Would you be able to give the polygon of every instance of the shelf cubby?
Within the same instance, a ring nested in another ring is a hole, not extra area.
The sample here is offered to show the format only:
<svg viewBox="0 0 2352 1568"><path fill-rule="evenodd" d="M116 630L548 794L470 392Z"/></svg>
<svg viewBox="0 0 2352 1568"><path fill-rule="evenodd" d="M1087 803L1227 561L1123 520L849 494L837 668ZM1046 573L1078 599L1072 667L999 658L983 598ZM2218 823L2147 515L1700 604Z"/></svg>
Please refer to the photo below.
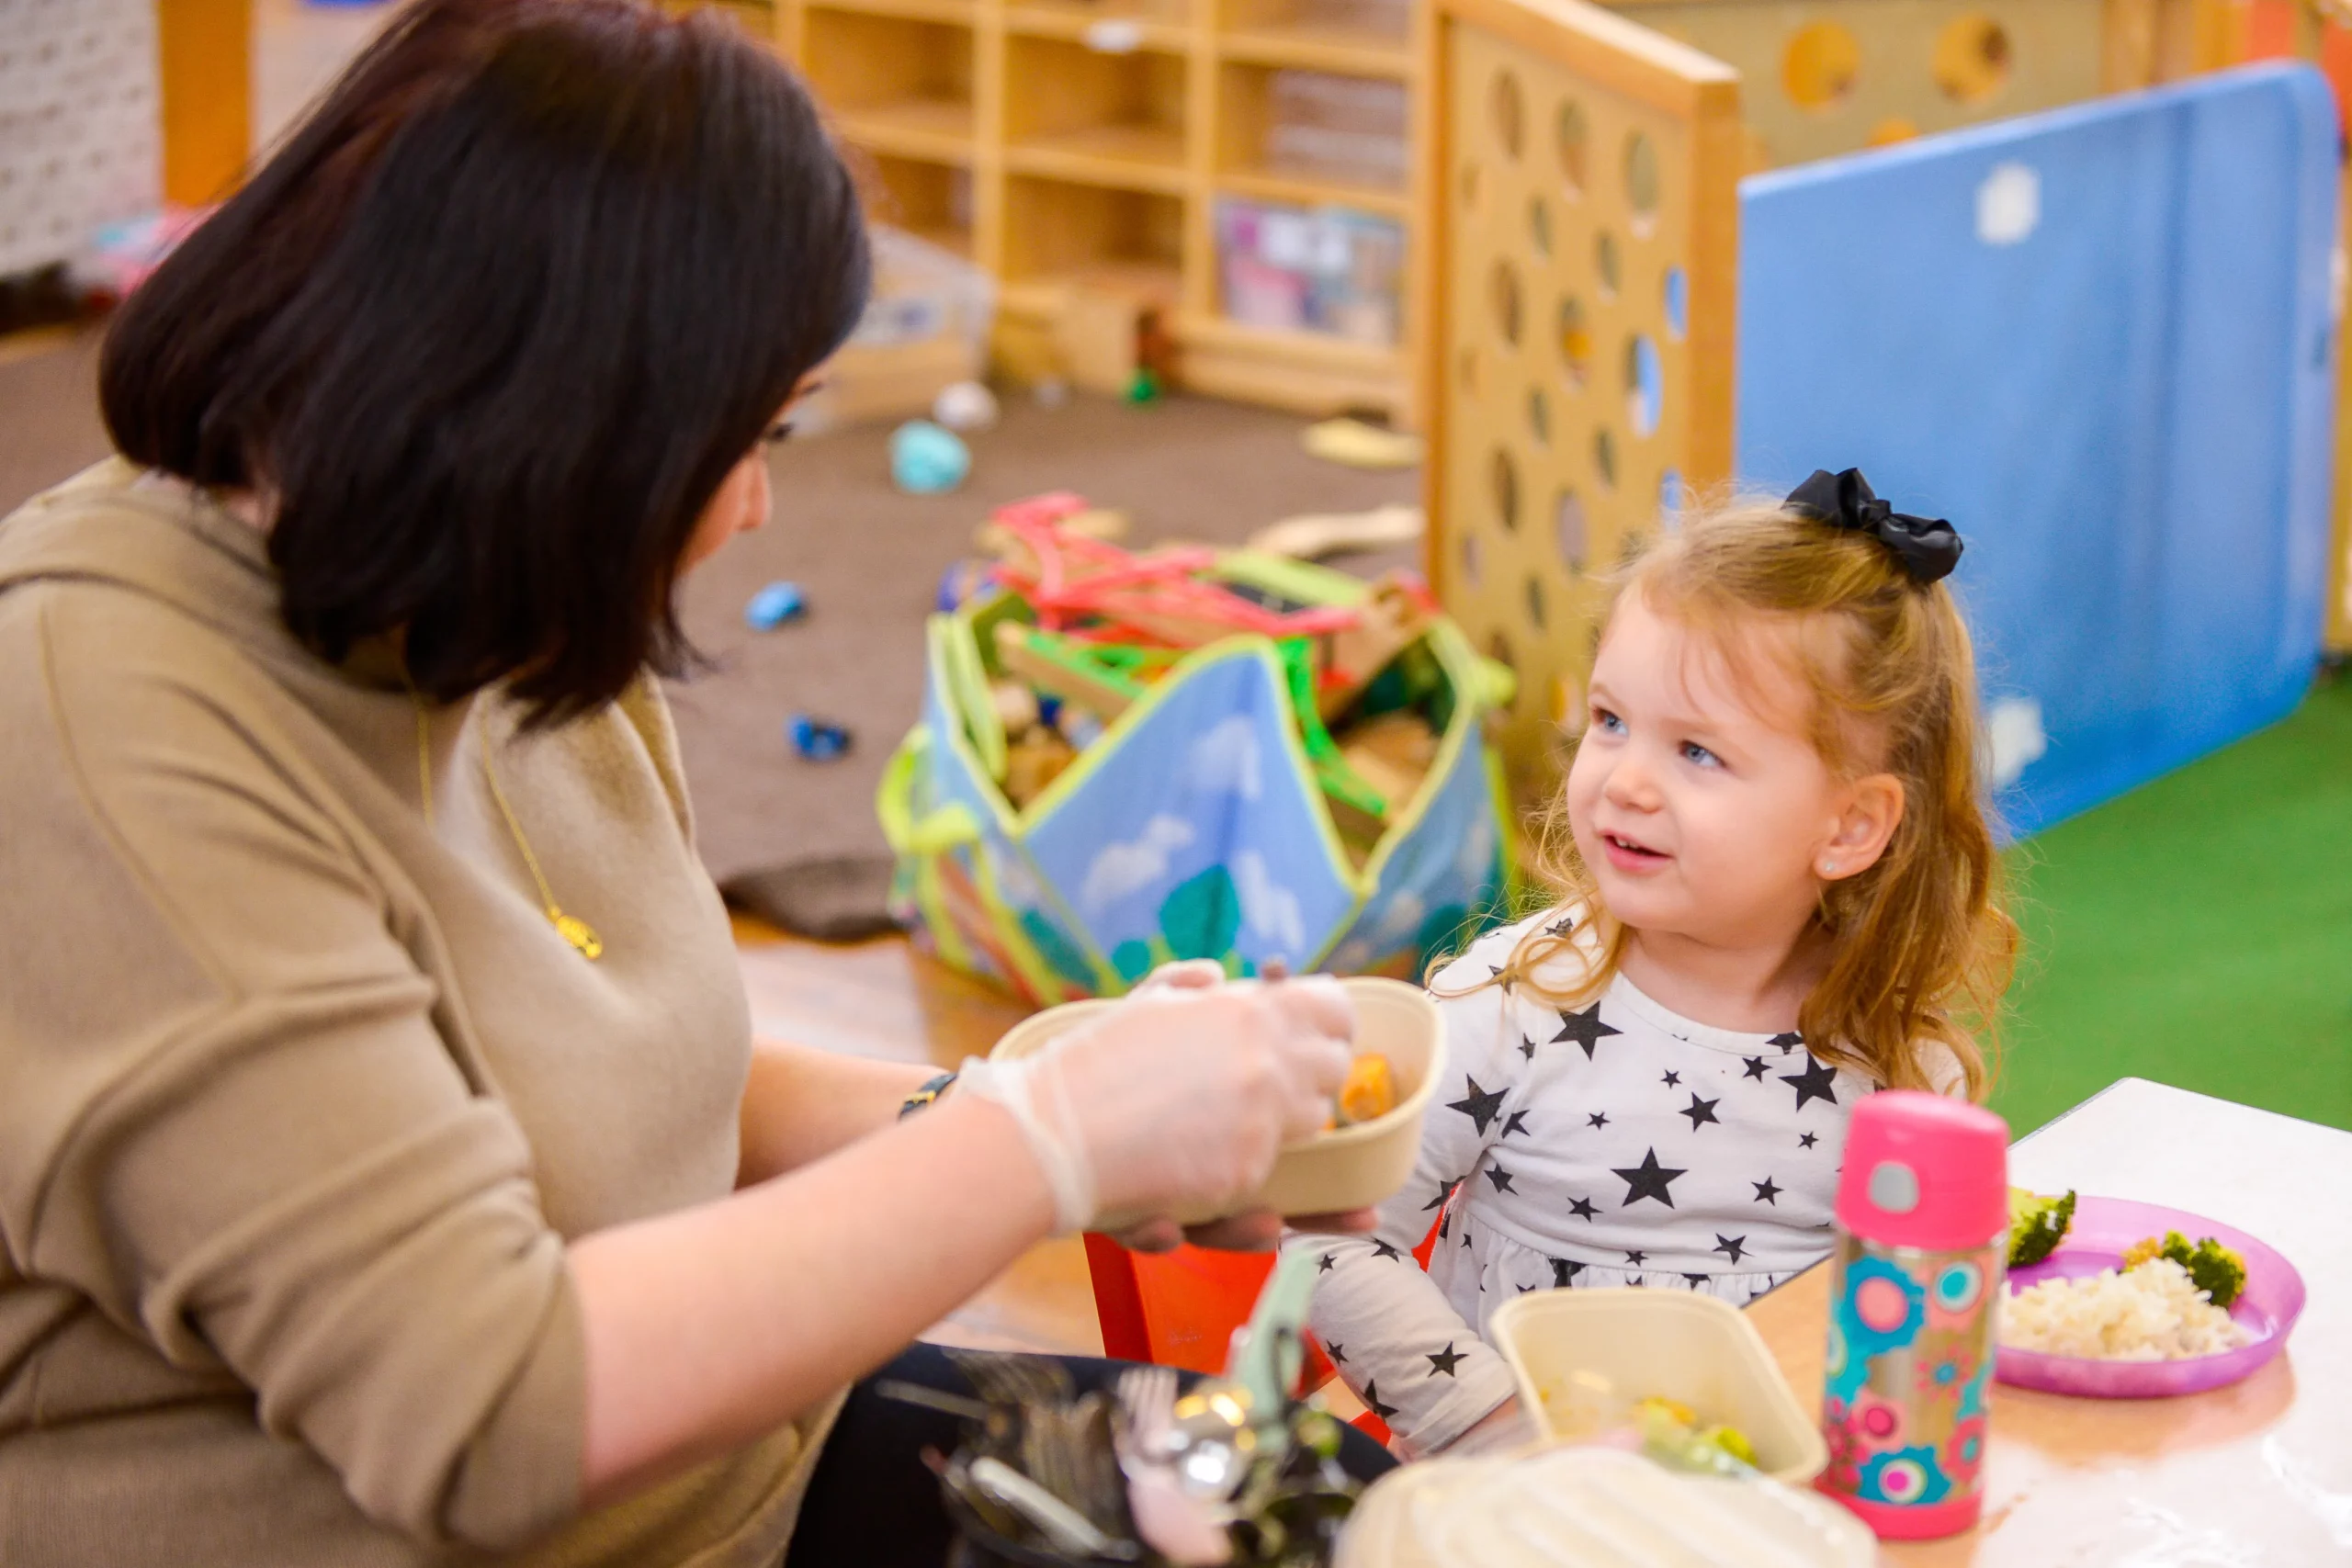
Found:
<svg viewBox="0 0 2352 1568"><path fill-rule="evenodd" d="M878 153L968 164L975 143L973 29L967 25L901 15L812 6L804 20L803 63L812 85L849 140Z"/></svg>
<svg viewBox="0 0 2352 1568"><path fill-rule="evenodd" d="M1007 92L1005 130L1008 165L1019 173L1182 196L1186 186L1187 61L1181 53L1146 49L1109 54L1061 38L1017 37L1008 39L1008 76L1035 85L1031 92Z"/></svg>
<svg viewBox="0 0 2352 1568"><path fill-rule="evenodd" d="M1408 105L1404 83L1383 77L1229 62L1221 66L1217 167L1220 178L1276 199L1352 204L1389 212L1400 211L1407 196L1409 147Z"/></svg>
<svg viewBox="0 0 2352 1568"><path fill-rule="evenodd" d="M875 220L895 226L969 260L974 255L974 178L970 169L958 164L884 153L867 153L862 159L859 168L869 213Z"/></svg>
<svg viewBox="0 0 2352 1568"><path fill-rule="evenodd" d="M1168 195L1060 179L1014 175L1007 183L1005 279L1009 299L1037 299L1041 290L1073 286L1112 288L1167 305L1176 303L1181 285L1185 212L1182 199Z"/></svg>
<svg viewBox="0 0 2352 1568"><path fill-rule="evenodd" d="M897 17L971 26L976 18L976 0L807 0L807 11L812 16L820 12Z"/></svg>
<svg viewBox="0 0 2352 1568"><path fill-rule="evenodd" d="M1182 50L1188 41L1193 20L1193 0L1015 0L1005 7L1006 27L1012 34L1072 39L1114 52L1135 49Z"/></svg>
<svg viewBox="0 0 2352 1568"><path fill-rule="evenodd" d="M1410 39L1411 15L1408 0L1216 0L1224 8L1218 33L1218 50L1227 58L1261 63L1408 78L1413 71Z"/></svg>

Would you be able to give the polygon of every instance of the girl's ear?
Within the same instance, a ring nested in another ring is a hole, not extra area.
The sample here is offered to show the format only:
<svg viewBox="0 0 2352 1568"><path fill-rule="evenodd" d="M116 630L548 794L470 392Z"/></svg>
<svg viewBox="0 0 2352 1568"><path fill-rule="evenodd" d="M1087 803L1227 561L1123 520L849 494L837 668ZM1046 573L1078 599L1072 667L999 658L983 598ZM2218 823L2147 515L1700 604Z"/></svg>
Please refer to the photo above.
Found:
<svg viewBox="0 0 2352 1568"><path fill-rule="evenodd" d="M1863 776L1846 788L1834 828L1816 852L1813 871L1825 881L1838 881L1866 872L1879 861L1900 823L1905 808L1905 788L1900 779L1884 773Z"/></svg>

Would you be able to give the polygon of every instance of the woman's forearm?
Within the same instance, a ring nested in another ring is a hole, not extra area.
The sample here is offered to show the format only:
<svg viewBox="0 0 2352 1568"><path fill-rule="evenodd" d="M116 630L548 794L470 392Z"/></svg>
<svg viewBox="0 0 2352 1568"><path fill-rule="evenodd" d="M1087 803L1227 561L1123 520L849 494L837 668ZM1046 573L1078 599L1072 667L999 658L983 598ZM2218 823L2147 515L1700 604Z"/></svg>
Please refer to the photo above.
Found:
<svg viewBox="0 0 2352 1568"><path fill-rule="evenodd" d="M990 1102L950 1100L795 1172L702 1206L586 1235L569 1249L587 1342L583 1498L589 1507L611 1501L663 1473L750 1440L803 1412L885 1359L986 1283L1052 1227L1054 1200L1012 1116Z"/></svg>
<svg viewBox="0 0 2352 1568"><path fill-rule="evenodd" d="M756 1040L741 1109L738 1187L747 1187L801 1168L892 1123L907 1098L937 1073L932 1066L849 1056L804 1046Z"/></svg>

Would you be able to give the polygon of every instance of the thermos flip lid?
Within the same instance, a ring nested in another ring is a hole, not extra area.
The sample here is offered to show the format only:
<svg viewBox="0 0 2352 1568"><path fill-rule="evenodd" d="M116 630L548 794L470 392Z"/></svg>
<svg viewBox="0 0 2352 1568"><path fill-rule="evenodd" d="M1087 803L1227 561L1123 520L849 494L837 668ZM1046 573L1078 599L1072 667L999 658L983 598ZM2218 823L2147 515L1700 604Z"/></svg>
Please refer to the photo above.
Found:
<svg viewBox="0 0 2352 1568"><path fill-rule="evenodd" d="M1980 1247L2007 1228L2007 1123L1988 1110L1939 1095L1891 1089L1864 1098L1851 1117L1836 1203L1837 1219L1849 1232L1883 1245L1948 1252Z"/></svg>

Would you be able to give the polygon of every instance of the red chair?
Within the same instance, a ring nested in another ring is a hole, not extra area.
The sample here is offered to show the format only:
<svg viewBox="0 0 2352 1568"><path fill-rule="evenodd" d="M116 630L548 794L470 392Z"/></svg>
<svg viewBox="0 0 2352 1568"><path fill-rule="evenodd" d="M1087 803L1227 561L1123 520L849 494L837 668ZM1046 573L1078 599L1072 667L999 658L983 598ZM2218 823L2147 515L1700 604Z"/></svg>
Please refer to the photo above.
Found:
<svg viewBox="0 0 2352 1568"><path fill-rule="evenodd" d="M1272 1254L1219 1252L1185 1246L1167 1254L1136 1254L1105 1235L1088 1232L1083 1239L1106 1356L1214 1374L1224 1368L1232 1334L1248 1320L1274 1261ZM1330 1362L1310 1337L1303 1379L1306 1392L1319 1388L1336 1374ZM1368 1411L1354 1423L1383 1444L1390 1440L1389 1429ZM1435 1224L1413 1255L1426 1269L1436 1237Z"/></svg>

